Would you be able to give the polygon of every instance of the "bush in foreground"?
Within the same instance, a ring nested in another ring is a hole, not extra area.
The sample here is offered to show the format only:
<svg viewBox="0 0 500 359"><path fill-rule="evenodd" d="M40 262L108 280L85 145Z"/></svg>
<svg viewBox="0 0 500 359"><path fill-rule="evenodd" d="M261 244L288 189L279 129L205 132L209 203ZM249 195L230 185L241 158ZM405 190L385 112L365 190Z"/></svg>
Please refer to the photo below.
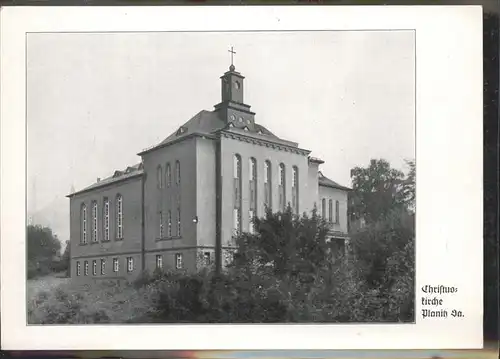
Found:
<svg viewBox="0 0 500 359"><path fill-rule="evenodd" d="M312 322L391 322L413 321L414 235L412 218L405 213L393 213L353 235L352 252L348 257L333 252L327 237L328 231L326 223L313 211L312 216L294 216L289 208L285 213L266 213L266 217L254 220L255 234L244 233L237 238L239 249L234 261L220 275L207 269L193 274L175 272L144 274L133 285L99 284L84 289L70 285L60 287L52 293L41 293L30 306L29 318L32 323L107 323L143 322L170 323L177 322L235 323Z"/></svg>

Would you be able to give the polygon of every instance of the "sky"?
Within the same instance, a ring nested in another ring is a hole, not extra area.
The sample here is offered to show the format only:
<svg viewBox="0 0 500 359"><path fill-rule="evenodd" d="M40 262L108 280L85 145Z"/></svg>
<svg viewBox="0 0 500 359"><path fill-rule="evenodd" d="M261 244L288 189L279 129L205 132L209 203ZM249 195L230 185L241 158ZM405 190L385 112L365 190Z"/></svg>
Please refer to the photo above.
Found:
<svg viewBox="0 0 500 359"><path fill-rule="evenodd" d="M404 169L404 160L414 158L415 90L415 52L414 33L410 31L314 31L316 32L128 33L29 34L27 50L28 213L38 212L40 220L51 226L62 241L69 239L69 200L65 197L73 186L77 191L120 169L140 162L138 152L161 141L202 109L210 110L221 100L220 77L230 66L229 48L234 45L234 66L245 77L244 100L256 114L256 122L264 126L281 138L294 141L326 162L320 168L326 176L344 185L350 186L350 169L356 166L367 166L371 158L385 158L393 167Z"/></svg>

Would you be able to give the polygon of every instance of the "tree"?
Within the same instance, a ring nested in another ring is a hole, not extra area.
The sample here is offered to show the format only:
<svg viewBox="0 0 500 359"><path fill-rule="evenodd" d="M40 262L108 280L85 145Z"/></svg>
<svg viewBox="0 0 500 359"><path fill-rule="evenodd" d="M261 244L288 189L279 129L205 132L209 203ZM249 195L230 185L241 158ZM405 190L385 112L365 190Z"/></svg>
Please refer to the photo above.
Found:
<svg viewBox="0 0 500 359"><path fill-rule="evenodd" d="M415 160L405 160L406 164L409 169L408 173L402 184L402 190L403 200L406 205L408 209L413 211L415 206L416 188L416 171Z"/></svg>
<svg viewBox="0 0 500 359"><path fill-rule="evenodd" d="M353 187L350 203L351 220L363 219L368 223L366 227L357 229L351 232L350 246L356 267L362 283L361 292L370 293L371 299L368 303L376 302L382 311L377 316L389 321L411 321L414 317L413 309L414 301L414 266L415 254L414 250L415 234L415 181L416 169L414 160L405 161L409 169L406 176L402 171L391 168L389 162L382 160L371 160L369 168L356 167L351 172Z"/></svg>
<svg viewBox="0 0 500 359"><path fill-rule="evenodd" d="M252 264L254 268L272 272L274 276L296 275L314 272L316 266L323 266L328 260L329 247L327 236L329 229L328 225L317 213L315 208L310 216L306 215L298 216L293 214L292 210L289 206L284 212L273 213L270 209L266 209L265 218L254 218L255 233L244 233L237 237L238 251L235 260L235 265L245 266Z"/></svg>
<svg viewBox="0 0 500 359"><path fill-rule="evenodd" d="M367 222L375 222L397 208L409 209L413 205L415 197L415 161L406 161L410 168L408 177L401 171L391 167L388 161L381 159L371 159L369 167L356 167L351 170L351 177L353 190L350 197L350 216L353 221L363 219Z"/></svg>
<svg viewBox="0 0 500 359"><path fill-rule="evenodd" d="M65 249L63 253L60 261L58 266L57 267L58 271L65 271L68 276L70 275L70 244L68 240L67 239Z"/></svg>
<svg viewBox="0 0 500 359"><path fill-rule="evenodd" d="M39 225L28 225L27 230L27 248L28 276L29 277L42 274L46 274L51 271L53 262L55 257L59 256L61 247L60 242L49 227L43 227Z"/></svg>

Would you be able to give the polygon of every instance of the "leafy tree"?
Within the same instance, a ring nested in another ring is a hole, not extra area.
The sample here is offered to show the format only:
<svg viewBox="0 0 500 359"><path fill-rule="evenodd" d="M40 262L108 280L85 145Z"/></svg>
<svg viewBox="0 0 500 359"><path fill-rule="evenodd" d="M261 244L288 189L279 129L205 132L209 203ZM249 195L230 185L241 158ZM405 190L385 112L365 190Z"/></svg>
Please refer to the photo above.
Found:
<svg viewBox="0 0 500 359"><path fill-rule="evenodd" d="M28 277L32 277L36 275L45 274L51 271L54 258L60 254L61 245L56 235L53 234L52 230L48 227L43 227L39 225L28 225L27 230L27 253Z"/></svg>
<svg viewBox="0 0 500 359"><path fill-rule="evenodd" d="M293 214L292 210L289 206L284 212L273 213L270 209L266 210L265 217L253 219L255 233L244 233L237 238L238 251L236 255L234 265L245 266L251 265L255 269L260 269L278 276L305 274L314 272L316 267L327 264L330 246L327 239L329 228L327 223L317 213L315 208L310 216L306 215L298 216Z"/></svg>
<svg viewBox="0 0 500 359"><path fill-rule="evenodd" d="M350 216L353 221L363 219L367 222L375 222L387 215L396 208L403 208L407 209L414 205L415 193L415 161L407 161L410 168L408 177L401 171L391 167L388 161L381 159L371 159L369 167L356 167L351 170L351 177L353 190L350 196Z"/></svg>
<svg viewBox="0 0 500 359"><path fill-rule="evenodd" d="M59 272L65 271L67 276L71 275L70 274L70 244L68 240L67 239L65 249L63 253L59 262L55 267L53 268Z"/></svg>
<svg viewBox="0 0 500 359"><path fill-rule="evenodd" d="M414 210L415 205L416 187L416 171L415 160L407 160L406 163L409 170L407 175L402 184L402 192L404 201L406 205L409 210Z"/></svg>

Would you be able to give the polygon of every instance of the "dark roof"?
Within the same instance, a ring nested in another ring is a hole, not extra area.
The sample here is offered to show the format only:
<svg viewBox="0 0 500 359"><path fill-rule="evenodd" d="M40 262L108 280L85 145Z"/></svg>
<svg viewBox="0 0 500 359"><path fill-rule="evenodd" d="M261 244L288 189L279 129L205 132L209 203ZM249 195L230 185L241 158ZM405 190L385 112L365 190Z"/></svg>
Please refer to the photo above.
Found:
<svg viewBox="0 0 500 359"><path fill-rule="evenodd" d="M309 157L309 161L313 163L323 164L324 162L324 161L318 158L314 157L310 156L312 157Z"/></svg>
<svg viewBox="0 0 500 359"><path fill-rule="evenodd" d="M139 155L149 152L157 148L165 146L172 142L177 141L195 134L209 136L220 130L223 130L229 127L220 118L216 112L202 110L166 138L161 142L139 153ZM130 166L123 170L116 170L113 175L97 182L79 191L69 194L68 197L113 183L143 174L142 163ZM288 145L297 146L295 143L282 140L276 136L262 125L255 124L253 132L261 136L267 137L271 140L282 142Z"/></svg>
<svg viewBox="0 0 500 359"><path fill-rule="evenodd" d="M318 172L318 177L319 185L322 186L334 188L347 191L351 191L351 189L347 187L343 186L328 178L323 175L321 171Z"/></svg>
<svg viewBox="0 0 500 359"><path fill-rule="evenodd" d="M188 135L194 133L206 134L210 134L219 129L223 128L225 124L219 117L216 113L204 110L202 110L197 114L180 127L173 133L166 138L155 147L164 145L172 141L177 139Z"/></svg>
<svg viewBox="0 0 500 359"><path fill-rule="evenodd" d="M118 182L130 178L138 176L143 174L143 168L142 163L140 163L132 166L128 166L125 170L116 170L113 175L98 181L87 187L79 191L70 194L66 197L71 197L75 195L108 185L112 183Z"/></svg>
<svg viewBox="0 0 500 359"><path fill-rule="evenodd" d="M139 153L139 155L149 152L153 150L167 145L172 142L185 138L194 134L207 136L215 134L215 132L222 130L229 129L229 124L226 124L219 116L217 112L213 111L202 110L162 141L158 144L151 147ZM269 140L282 140L263 126L255 123L253 132L260 135L269 136Z"/></svg>

